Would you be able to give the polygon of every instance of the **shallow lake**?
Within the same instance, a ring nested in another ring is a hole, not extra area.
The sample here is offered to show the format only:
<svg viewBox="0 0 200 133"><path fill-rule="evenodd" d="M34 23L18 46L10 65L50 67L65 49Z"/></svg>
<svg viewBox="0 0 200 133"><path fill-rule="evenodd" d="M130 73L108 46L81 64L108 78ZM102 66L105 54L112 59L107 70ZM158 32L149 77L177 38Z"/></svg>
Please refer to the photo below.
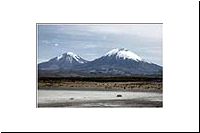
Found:
<svg viewBox="0 0 200 133"><path fill-rule="evenodd" d="M85 91L79 90L62 90L53 89L49 90L38 90L38 106L41 107L162 107L162 93L152 92L135 92L115 91L89 91L83 90Z"/></svg>

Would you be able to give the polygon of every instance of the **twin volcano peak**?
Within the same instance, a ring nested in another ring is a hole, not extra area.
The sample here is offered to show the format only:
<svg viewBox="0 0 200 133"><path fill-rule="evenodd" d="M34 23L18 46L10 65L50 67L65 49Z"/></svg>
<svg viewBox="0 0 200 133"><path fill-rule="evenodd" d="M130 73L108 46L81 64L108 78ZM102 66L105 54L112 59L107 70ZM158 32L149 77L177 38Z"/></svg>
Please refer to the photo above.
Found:
<svg viewBox="0 0 200 133"><path fill-rule="evenodd" d="M112 50L105 54L105 56L115 56L117 58L127 59L131 59L137 61L142 61L143 59L133 52L132 52L127 49L123 48L119 49L120 48L116 48Z"/></svg>
<svg viewBox="0 0 200 133"><path fill-rule="evenodd" d="M143 59L133 52L132 52L125 48L117 48L113 49L104 55L103 57L113 57L113 56L120 59L130 59L136 61L142 61ZM69 52L65 53L57 57L57 59L58 61L64 58L67 59L69 59L71 61L73 59L78 62L81 63L86 63L87 61L83 59L79 56L75 54L72 52Z"/></svg>
<svg viewBox="0 0 200 133"><path fill-rule="evenodd" d="M46 62L41 63L37 66L40 71L40 75L47 76L100 76L131 76L140 74L144 75L147 74L160 74L162 71L162 67L152 63L149 63L145 61L135 53L128 50L124 48L118 49L120 48L115 48L110 51L103 56L92 61L87 61L82 58L74 53L70 52L65 53L57 57L55 57Z"/></svg>

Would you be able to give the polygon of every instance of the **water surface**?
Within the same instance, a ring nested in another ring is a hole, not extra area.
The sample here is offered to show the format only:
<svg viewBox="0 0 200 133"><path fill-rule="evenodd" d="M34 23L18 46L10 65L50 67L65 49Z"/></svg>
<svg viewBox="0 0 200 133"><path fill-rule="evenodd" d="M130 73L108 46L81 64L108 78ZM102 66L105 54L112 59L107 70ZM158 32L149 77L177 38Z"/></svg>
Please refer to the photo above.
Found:
<svg viewBox="0 0 200 133"><path fill-rule="evenodd" d="M162 93L152 92L135 92L115 91L89 91L83 90L85 91L79 90L61 90L53 89L55 90L50 89L52 90L38 90L38 106L41 107L155 107L161 107L162 105Z"/></svg>

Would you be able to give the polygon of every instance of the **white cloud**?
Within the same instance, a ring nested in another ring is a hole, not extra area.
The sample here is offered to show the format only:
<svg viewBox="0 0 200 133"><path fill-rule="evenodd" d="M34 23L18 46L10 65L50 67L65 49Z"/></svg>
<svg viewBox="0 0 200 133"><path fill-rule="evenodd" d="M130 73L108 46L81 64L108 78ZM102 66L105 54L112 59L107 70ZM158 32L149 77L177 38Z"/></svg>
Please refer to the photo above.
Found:
<svg viewBox="0 0 200 133"><path fill-rule="evenodd" d="M57 47L57 46L60 44L56 43L53 45Z"/></svg>
<svg viewBox="0 0 200 133"><path fill-rule="evenodd" d="M162 24L122 24L108 25L110 24L105 25L101 24L102 25L92 25L88 26L89 29L87 30L94 32L106 33L115 34L120 34L139 35L137 36L152 38L157 39L161 39L162 37Z"/></svg>
<svg viewBox="0 0 200 133"><path fill-rule="evenodd" d="M83 48L94 48L98 47L98 45L88 44L87 44L83 46L85 47Z"/></svg>

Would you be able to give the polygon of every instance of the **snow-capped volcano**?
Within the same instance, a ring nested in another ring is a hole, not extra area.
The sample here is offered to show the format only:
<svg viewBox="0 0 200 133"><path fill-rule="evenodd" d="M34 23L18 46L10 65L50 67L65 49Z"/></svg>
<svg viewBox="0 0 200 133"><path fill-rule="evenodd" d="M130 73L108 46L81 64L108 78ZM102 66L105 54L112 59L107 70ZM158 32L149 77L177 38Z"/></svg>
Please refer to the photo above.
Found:
<svg viewBox="0 0 200 133"><path fill-rule="evenodd" d="M105 54L105 56L116 56L116 58L131 59L137 61L142 61L142 58L140 57L136 54L124 48L120 49L116 48L112 50Z"/></svg>
<svg viewBox="0 0 200 133"><path fill-rule="evenodd" d="M57 57L58 62L60 60L64 60L62 59L67 60L71 63L74 61L76 61L80 63L86 63L87 61L83 59L79 56L75 54L72 52L68 52L66 53L61 55Z"/></svg>
<svg viewBox="0 0 200 133"><path fill-rule="evenodd" d="M138 75L142 74L156 74L161 72L162 67L159 66L155 64L147 62L136 54L135 53L123 48L124 49L119 49L117 48L110 51L103 56L93 61L86 63L79 67L78 66L78 70L83 72L87 72L99 75L119 75L128 76L138 74Z"/></svg>
<svg viewBox="0 0 200 133"><path fill-rule="evenodd" d="M44 70L50 70L65 69L71 69L72 67L88 62L79 56L71 52L68 52L63 54L53 58L46 62L44 62L39 64L39 69Z"/></svg>
<svg viewBox="0 0 200 133"><path fill-rule="evenodd" d="M74 53L70 52L65 53L57 57L55 57L46 62L42 63L41 62L38 66L40 75L47 76L47 75L54 76L125 76L140 75L144 75L161 74L162 70L162 67L160 66L146 61L133 52L123 48L124 49L114 49L110 51L103 56L99 58L92 61L87 61L82 58Z"/></svg>

